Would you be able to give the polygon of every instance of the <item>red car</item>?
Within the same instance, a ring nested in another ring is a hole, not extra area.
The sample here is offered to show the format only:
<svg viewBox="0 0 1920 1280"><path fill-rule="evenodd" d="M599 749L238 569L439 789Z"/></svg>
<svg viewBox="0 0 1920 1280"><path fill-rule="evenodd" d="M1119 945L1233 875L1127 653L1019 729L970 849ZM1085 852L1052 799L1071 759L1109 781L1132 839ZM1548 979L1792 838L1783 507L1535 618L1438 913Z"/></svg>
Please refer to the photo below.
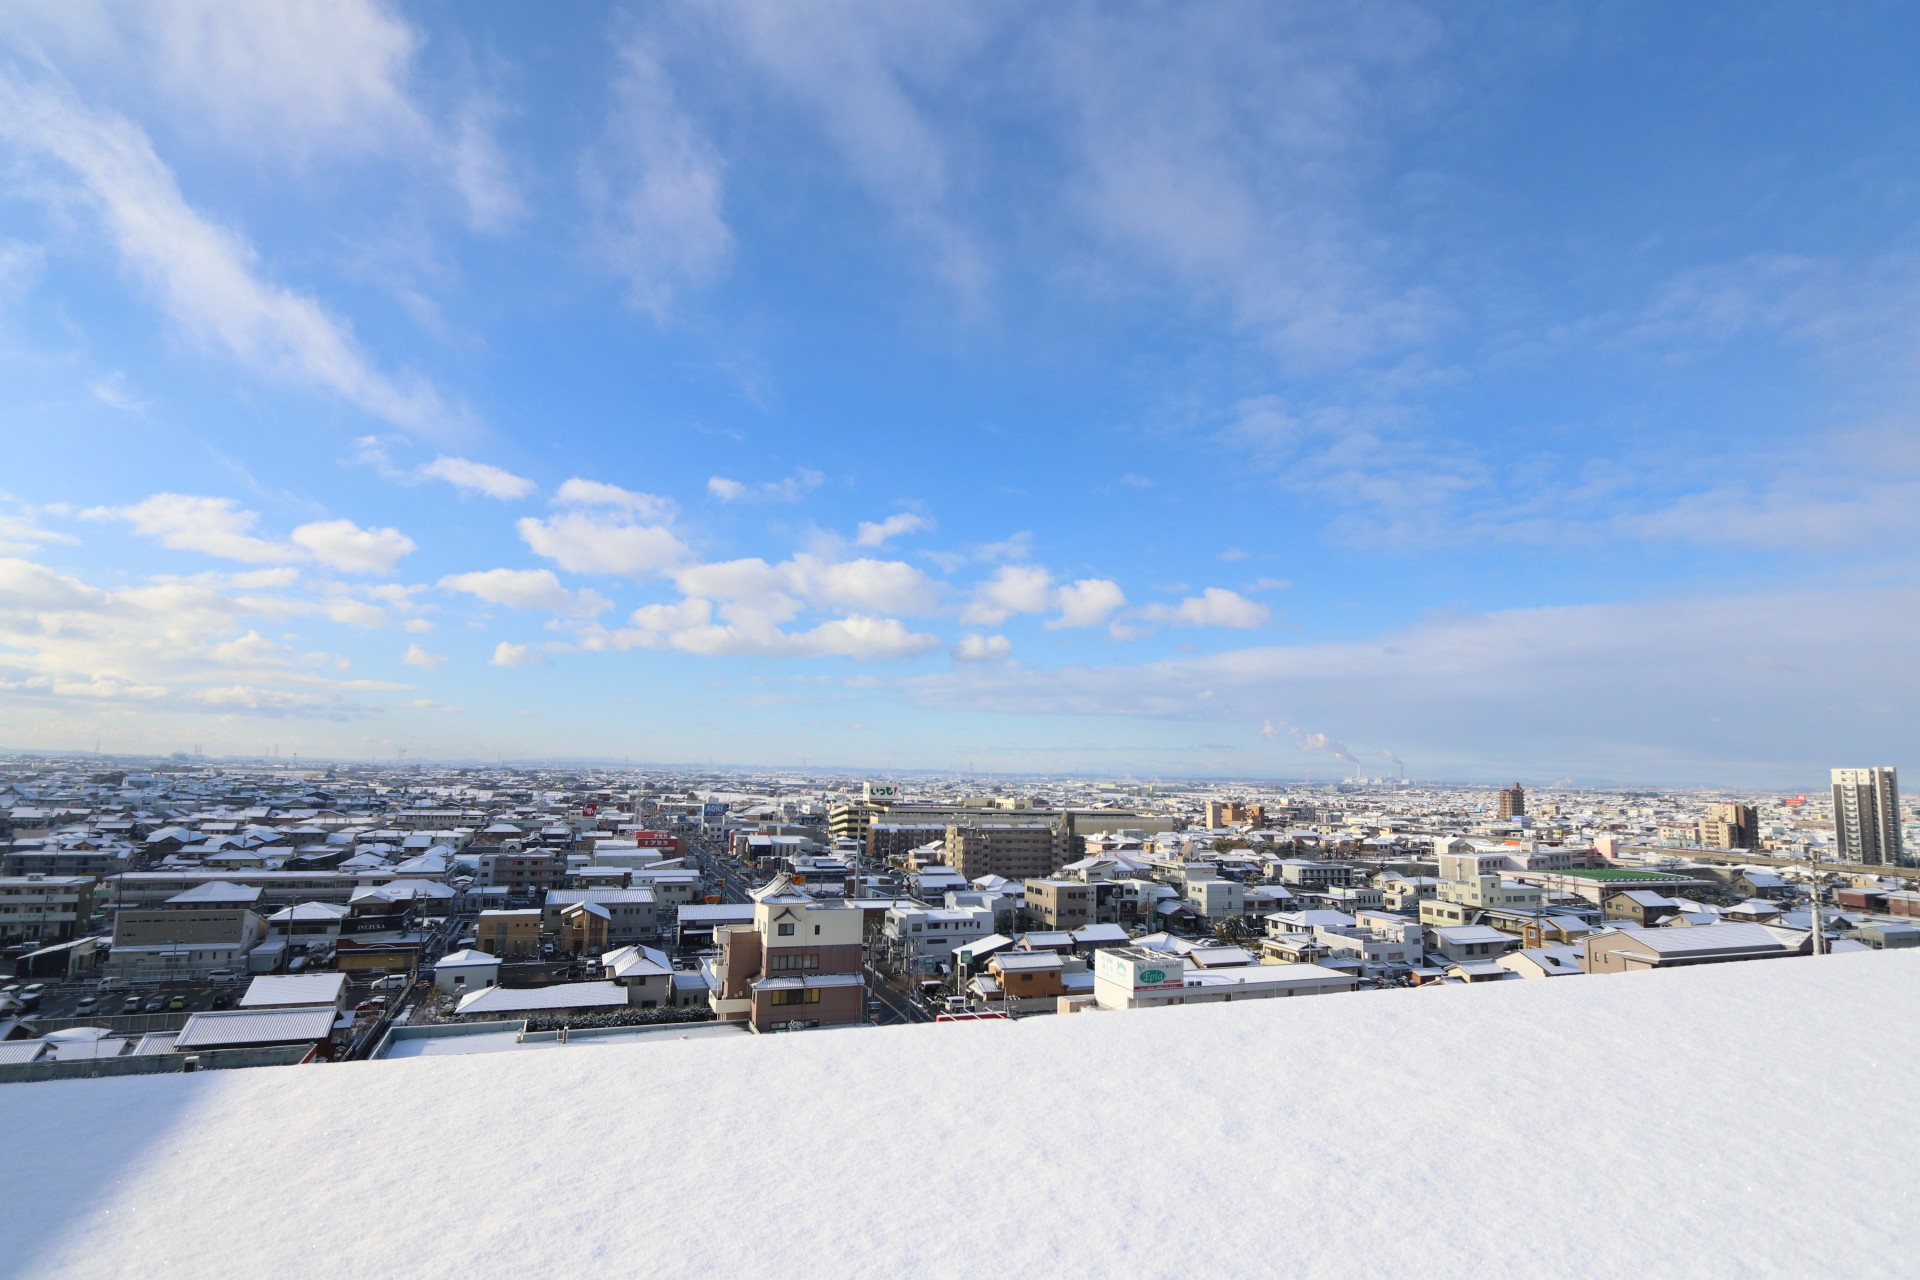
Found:
<svg viewBox="0 0 1920 1280"><path fill-rule="evenodd" d="M354 1012L376 1012L383 1011L387 1006L387 1000L383 997L374 997L360 1002L354 1006Z"/></svg>

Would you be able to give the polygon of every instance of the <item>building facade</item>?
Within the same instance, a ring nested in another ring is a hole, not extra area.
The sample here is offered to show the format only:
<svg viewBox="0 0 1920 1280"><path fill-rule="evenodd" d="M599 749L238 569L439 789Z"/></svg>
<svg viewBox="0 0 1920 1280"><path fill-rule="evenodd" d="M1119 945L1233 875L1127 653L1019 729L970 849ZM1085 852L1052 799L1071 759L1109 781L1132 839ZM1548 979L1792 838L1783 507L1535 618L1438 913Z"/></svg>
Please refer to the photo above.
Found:
<svg viewBox="0 0 1920 1280"><path fill-rule="evenodd" d="M1889 766L1862 768L1837 768L1831 774L1836 845L1843 861L1869 865L1898 865L1903 859L1903 838L1896 770Z"/></svg>

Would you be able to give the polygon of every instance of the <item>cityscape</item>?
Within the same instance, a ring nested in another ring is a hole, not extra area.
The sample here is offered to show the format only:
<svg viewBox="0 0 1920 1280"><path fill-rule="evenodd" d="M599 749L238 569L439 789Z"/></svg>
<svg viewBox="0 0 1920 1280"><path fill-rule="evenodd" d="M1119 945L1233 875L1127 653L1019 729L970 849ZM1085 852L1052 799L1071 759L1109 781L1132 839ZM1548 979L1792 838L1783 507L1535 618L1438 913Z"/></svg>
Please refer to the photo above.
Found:
<svg viewBox="0 0 1920 1280"><path fill-rule="evenodd" d="M1896 4L1226 0L591 0L562 6L418 0L0 0L0 1278L202 1277L1027 1277L1912 1276L1920 1165L1873 1135L1920 1043L1920 365L1920 8Z"/></svg>

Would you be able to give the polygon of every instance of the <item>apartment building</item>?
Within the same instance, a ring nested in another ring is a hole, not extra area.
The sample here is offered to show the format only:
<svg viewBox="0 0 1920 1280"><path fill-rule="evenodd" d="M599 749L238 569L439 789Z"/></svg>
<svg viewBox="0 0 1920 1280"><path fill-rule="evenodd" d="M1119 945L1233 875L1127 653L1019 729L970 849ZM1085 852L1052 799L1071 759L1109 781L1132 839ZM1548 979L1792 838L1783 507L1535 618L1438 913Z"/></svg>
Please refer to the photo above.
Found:
<svg viewBox="0 0 1920 1280"><path fill-rule="evenodd" d="M970 881L989 875L1019 880L1048 876L1065 864L1080 857L1085 842L1064 823L976 823L948 826L944 836L946 861L957 874Z"/></svg>
<svg viewBox="0 0 1920 1280"><path fill-rule="evenodd" d="M1023 916L1028 927L1059 931L1077 929L1093 922L1096 914L1096 895L1093 886L1075 880L1040 878L1025 880L1025 905Z"/></svg>
<svg viewBox="0 0 1920 1280"><path fill-rule="evenodd" d="M751 926L717 926L714 933L721 953L706 966L710 1006L722 1021L746 1020L757 1033L865 1022L864 909L843 899L813 899L784 872L754 893L754 919Z"/></svg>
<svg viewBox="0 0 1920 1280"><path fill-rule="evenodd" d="M938 972L941 966L949 964L956 949L994 933L994 912L987 907L931 907L896 905L886 910L882 933L889 946L902 956L910 971L921 974Z"/></svg>
<svg viewBox="0 0 1920 1280"><path fill-rule="evenodd" d="M1708 847L1730 849L1754 849L1759 846L1757 809L1752 805L1736 803L1716 803L1708 806L1706 815L1700 825L1701 842Z"/></svg>
<svg viewBox="0 0 1920 1280"><path fill-rule="evenodd" d="M1526 815L1525 792L1520 783L1516 782L1509 788L1496 791L1496 810L1499 821L1508 821Z"/></svg>
<svg viewBox="0 0 1920 1280"><path fill-rule="evenodd" d="M1831 771L1835 841L1843 861L1869 865L1898 865L1903 859L1903 838L1896 770L1889 766L1862 768L1839 768Z"/></svg>
<svg viewBox="0 0 1920 1280"><path fill-rule="evenodd" d="M0 942L63 942L80 934L93 913L94 880L89 875L55 876L33 874L0 878Z"/></svg>

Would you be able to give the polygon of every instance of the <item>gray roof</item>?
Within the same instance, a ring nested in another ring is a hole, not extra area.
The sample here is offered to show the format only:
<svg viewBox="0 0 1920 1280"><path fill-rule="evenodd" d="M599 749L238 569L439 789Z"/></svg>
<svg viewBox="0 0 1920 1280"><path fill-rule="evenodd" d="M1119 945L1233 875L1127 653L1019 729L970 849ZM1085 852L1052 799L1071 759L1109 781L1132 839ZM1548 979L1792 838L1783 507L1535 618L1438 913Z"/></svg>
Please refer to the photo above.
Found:
<svg viewBox="0 0 1920 1280"><path fill-rule="evenodd" d="M332 1028L336 1014L331 1004L323 1007L250 1009L194 1013L174 1041L176 1051L271 1044L290 1044L325 1040Z"/></svg>
<svg viewBox="0 0 1920 1280"><path fill-rule="evenodd" d="M254 977L238 1004L242 1009L334 1005L340 1000L347 980L345 972L288 975L265 975Z"/></svg>

